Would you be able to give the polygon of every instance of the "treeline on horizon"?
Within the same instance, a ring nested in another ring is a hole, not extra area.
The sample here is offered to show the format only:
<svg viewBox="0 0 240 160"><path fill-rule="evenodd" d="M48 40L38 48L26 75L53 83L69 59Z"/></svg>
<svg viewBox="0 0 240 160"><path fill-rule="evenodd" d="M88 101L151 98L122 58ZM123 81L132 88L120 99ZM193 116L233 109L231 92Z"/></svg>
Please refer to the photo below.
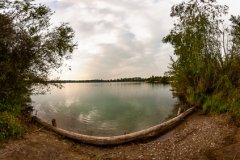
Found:
<svg viewBox="0 0 240 160"><path fill-rule="evenodd" d="M135 77L133 78L124 78L112 79L106 80L100 79L84 80L52 80L46 82L50 83L86 83L90 82L88 83L95 82L140 82L157 83L167 84L171 83L172 78L167 76L152 76L148 78Z"/></svg>

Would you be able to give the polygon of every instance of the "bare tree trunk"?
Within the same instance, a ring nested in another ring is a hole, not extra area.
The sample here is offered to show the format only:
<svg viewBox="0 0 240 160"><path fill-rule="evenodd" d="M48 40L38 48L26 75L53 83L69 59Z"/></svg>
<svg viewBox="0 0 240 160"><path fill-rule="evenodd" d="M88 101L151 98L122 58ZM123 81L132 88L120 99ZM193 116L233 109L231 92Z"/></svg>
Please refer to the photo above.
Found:
<svg viewBox="0 0 240 160"><path fill-rule="evenodd" d="M117 145L132 141L150 137L155 136L160 133L167 130L168 129L179 123L181 120L194 111L195 107L193 107L182 113L176 117L168 121L141 131L136 132L118 136L108 137L104 137L90 136L67 131L53 126L43 121L37 117L35 116L32 117L35 121L59 134L71 139L75 140L80 141L83 143L85 143L97 145Z"/></svg>

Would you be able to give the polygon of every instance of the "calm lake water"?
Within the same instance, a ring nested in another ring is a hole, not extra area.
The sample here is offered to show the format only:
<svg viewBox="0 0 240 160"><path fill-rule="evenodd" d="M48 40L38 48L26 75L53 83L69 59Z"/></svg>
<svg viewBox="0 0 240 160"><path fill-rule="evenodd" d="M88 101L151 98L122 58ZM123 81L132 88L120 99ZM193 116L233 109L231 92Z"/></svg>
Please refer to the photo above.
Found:
<svg viewBox="0 0 240 160"><path fill-rule="evenodd" d="M34 107L37 112L37 116L50 124L53 117L57 120L58 127L71 131L87 135L102 136L110 136L121 135L127 132L131 133L137 131L148 128L161 123L164 122L166 117L172 112L173 108L177 101L177 99L172 98L172 94L169 90L172 86L159 84L152 84L141 82L114 82L110 83L69 83L63 84L65 88L59 89L55 88L49 93L45 95L32 96L33 103Z"/></svg>

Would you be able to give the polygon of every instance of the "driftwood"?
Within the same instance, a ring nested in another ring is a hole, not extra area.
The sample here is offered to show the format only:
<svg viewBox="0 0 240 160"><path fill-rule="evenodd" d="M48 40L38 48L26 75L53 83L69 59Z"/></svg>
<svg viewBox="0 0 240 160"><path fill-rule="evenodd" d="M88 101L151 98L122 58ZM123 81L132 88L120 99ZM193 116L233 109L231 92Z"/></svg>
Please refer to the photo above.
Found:
<svg viewBox="0 0 240 160"><path fill-rule="evenodd" d="M57 127L57 124L56 119L52 119L52 126Z"/></svg>
<svg viewBox="0 0 240 160"><path fill-rule="evenodd" d="M181 121L181 120L194 111L195 107L193 107L182 113L176 117L168 121L155 126L151 127L147 129L123 135L117 136L108 137L104 137L90 136L67 131L60 128L55 127L43 121L37 117L35 116L32 117L33 119L42 125L47 127L55 132L68 138L90 144L99 145L117 145L132 141L137 140L144 138L149 138L147 137L155 136L160 133L172 127Z"/></svg>
<svg viewBox="0 0 240 160"><path fill-rule="evenodd" d="M177 116L181 114L182 112L183 114L184 109L181 105L178 109L178 111Z"/></svg>

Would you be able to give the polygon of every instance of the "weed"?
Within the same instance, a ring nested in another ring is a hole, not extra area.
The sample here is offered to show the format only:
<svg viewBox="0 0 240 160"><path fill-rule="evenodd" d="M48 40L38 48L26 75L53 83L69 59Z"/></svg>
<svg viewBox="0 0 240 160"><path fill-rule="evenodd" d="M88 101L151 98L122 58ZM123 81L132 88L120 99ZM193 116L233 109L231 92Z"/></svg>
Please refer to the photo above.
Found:
<svg viewBox="0 0 240 160"><path fill-rule="evenodd" d="M80 149L81 145L79 144L77 144L76 147L76 149Z"/></svg>

